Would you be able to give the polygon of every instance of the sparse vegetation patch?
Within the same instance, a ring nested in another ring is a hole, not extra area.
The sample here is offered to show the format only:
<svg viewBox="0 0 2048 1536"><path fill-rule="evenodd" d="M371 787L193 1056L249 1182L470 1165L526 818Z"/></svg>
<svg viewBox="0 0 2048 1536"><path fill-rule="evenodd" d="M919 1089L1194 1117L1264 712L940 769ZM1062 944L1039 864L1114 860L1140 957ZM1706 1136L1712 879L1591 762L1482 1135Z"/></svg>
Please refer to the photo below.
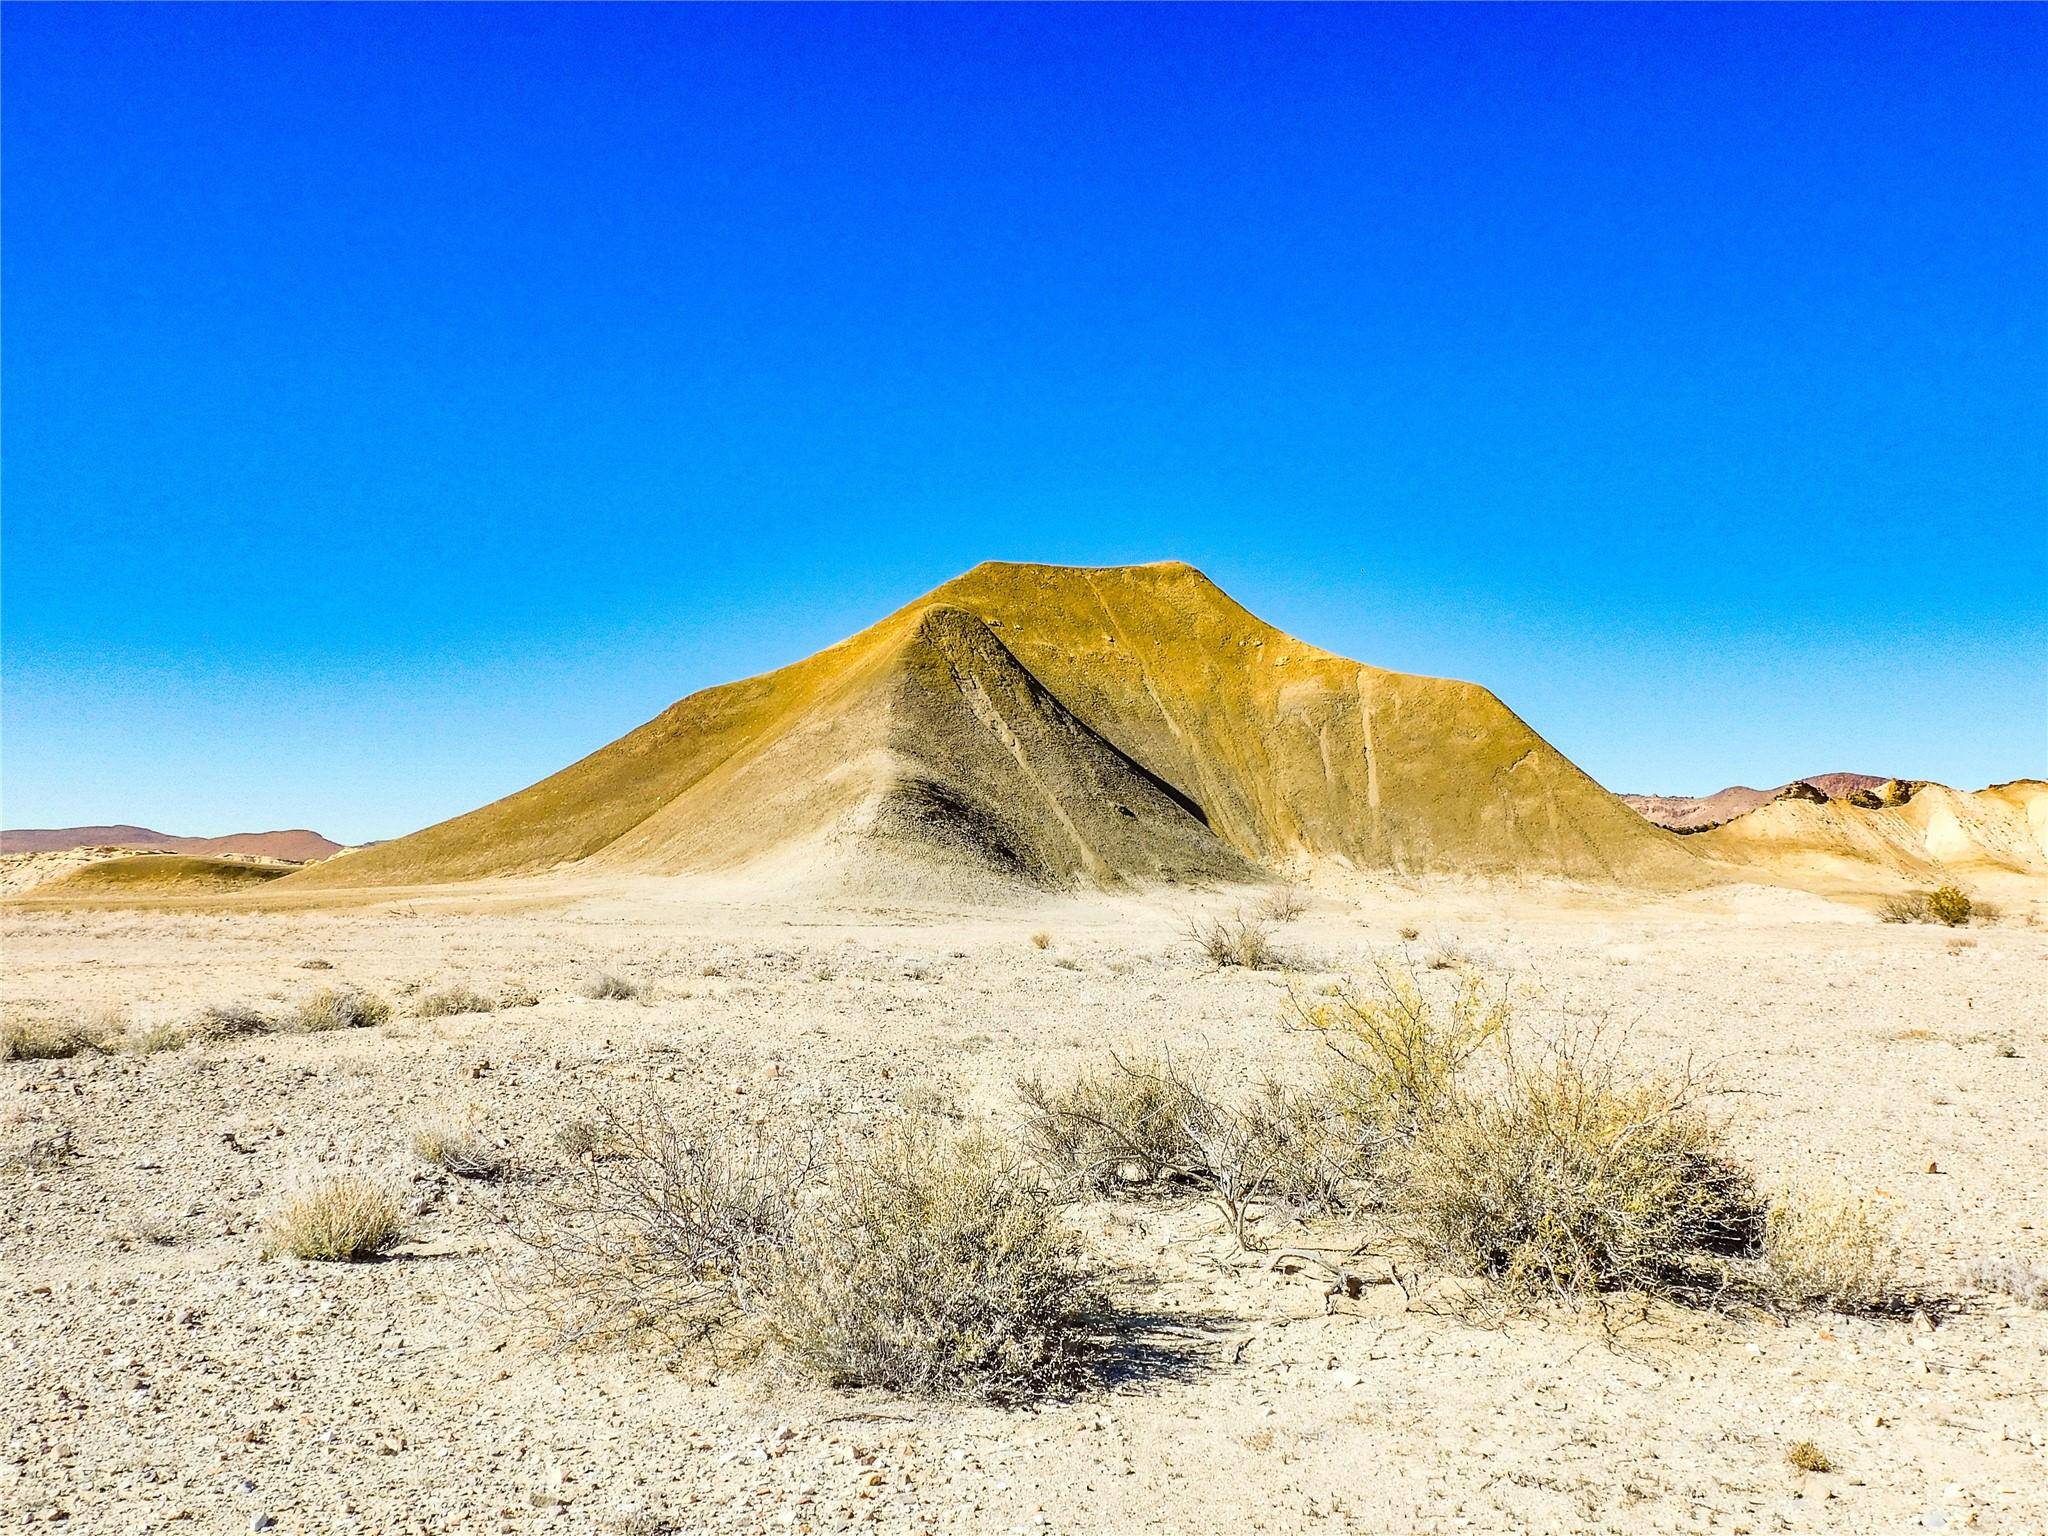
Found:
<svg viewBox="0 0 2048 1536"><path fill-rule="evenodd" d="M814 1124L784 1122L773 1130L728 1116L688 1125L651 1101L634 1111L601 1110L597 1137L611 1155L582 1159L550 1197L543 1219L526 1235L536 1264L532 1297L551 1333L565 1343L595 1343L652 1333L678 1345L710 1341L728 1348L771 1344L790 1362L833 1383L1009 1402L1065 1386L1086 1354L1097 1299L1089 1266L1052 1205L992 1143L919 1120L900 1122L864 1144L837 1136Z"/></svg>
<svg viewBox="0 0 2048 1536"><path fill-rule="evenodd" d="M300 1259L325 1262L355 1262L375 1257L396 1244L402 1234L403 1216L396 1199L378 1183L360 1176L342 1176L321 1181L290 1200L272 1221L271 1231L275 1247Z"/></svg>
<svg viewBox="0 0 2048 1536"><path fill-rule="evenodd" d="M303 1001L297 1010L296 1021L300 1029L309 1032L319 1032L380 1026L391 1017L391 1006L381 998L352 988L321 988Z"/></svg>
<svg viewBox="0 0 2048 1536"><path fill-rule="evenodd" d="M492 999L466 985L455 985L424 994L414 1007L418 1016L424 1018L436 1018L471 1013L493 1012L496 1006Z"/></svg>

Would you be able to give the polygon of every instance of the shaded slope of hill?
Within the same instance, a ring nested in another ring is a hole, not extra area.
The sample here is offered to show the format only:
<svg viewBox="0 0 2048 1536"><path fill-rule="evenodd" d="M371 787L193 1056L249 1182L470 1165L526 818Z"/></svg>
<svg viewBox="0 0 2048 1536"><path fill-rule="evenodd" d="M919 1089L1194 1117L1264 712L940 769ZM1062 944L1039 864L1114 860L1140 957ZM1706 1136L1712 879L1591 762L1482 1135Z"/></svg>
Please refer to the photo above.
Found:
<svg viewBox="0 0 2048 1536"><path fill-rule="evenodd" d="M329 858L344 846L306 828L234 834L210 838L169 835L138 826L118 824L54 829L11 829L0 833L0 854L61 851L84 847L125 847L206 857L236 855L306 862Z"/></svg>
<svg viewBox="0 0 2048 1536"><path fill-rule="evenodd" d="M776 672L695 693L637 730L535 786L462 817L290 877L291 887L436 882L576 867L618 872L849 869L878 858L1046 885L1226 879L1305 856L1397 871L1550 875L1664 885L1695 881L1700 864L1679 839L1647 824L1565 760L1482 687L1365 667L1297 641L1253 617L1192 568L1179 564L1093 569L987 563L844 642Z"/></svg>

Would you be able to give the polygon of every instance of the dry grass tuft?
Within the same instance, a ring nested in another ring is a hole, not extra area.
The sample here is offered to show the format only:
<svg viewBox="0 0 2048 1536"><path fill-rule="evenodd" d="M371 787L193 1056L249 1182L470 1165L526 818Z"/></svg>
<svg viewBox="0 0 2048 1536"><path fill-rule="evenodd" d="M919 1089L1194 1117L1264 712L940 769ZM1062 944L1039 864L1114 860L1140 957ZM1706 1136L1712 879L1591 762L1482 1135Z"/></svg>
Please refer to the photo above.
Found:
<svg viewBox="0 0 2048 1536"><path fill-rule="evenodd" d="M371 994L351 988L321 988L300 1003L296 1016L297 1028L307 1032L322 1032L379 1026L389 1021L392 1011L389 1003Z"/></svg>
<svg viewBox="0 0 2048 1536"><path fill-rule="evenodd" d="M202 1041L218 1041L247 1038L274 1032L277 1026L274 1020L253 1006L242 1004L225 1004L207 1007L190 1027L190 1038Z"/></svg>
<svg viewBox="0 0 2048 1536"><path fill-rule="evenodd" d="M2048 1310L2048 1266L2014 1258L1980 1258L1965 1267L1964 1276L1965 1281L1986 1291L2003 1294L2025 1306L2039 1310Z"/></svg>
<svg viewBox="0 0 2048 1536"><path fill-rule="evenodd" d="M1052 942L1052 936L1049 932L1041 930L1030 935L1030 941L1034 948L1042 951L1048 948Z"/></svg>
<svg viewBox="0 0 2048 1536"><path fill-rule="evenodd" d="M601 970L585 981L579 990L582 996L591 1000L642 1000L648 995L646 985Z"/></svg>
<svg viewBox="0 0 2048 1536"><path fill-rule="evenodd" d="M1755 1299L1784 1312L1816 1308L1851 1314L1881 1314L1899 1310L1902 1294L1897 1269L1897 1242L1890 1222L1879 1208L1865 1199L1806 1196L1780 1196L1769 1204L1762 1233L1760 1270L1751 1287Z"/></svg>
<svg viewBox="0 0 2048 1536"><path fill-rule="evenodd" d="M420 1159L458 1178L486 1181L502 1178L510 1169L509 1159L482 1135L471 1129L443 1123L423 1127L413 1137L413 1150Z"/></svg>
<svg viewBox="0 0 2048 1536"><path fill-rule="evenodd" d="M1273 923L1290 923L1301 917L1307 910L1308 900L1297 885L1289 883L1268 895L1261 903L1259 909L1260 915Z"/></svg>
<svg viewBox="0 0 2048 1536"><path fill-rule="evenodd" d="M1186 932L1189 938L1216 969L1238 967L1251 970L1276 970L1284 968L1284 961L1265 925L1255 917L1239 912L1231 916L1206 919L1190 918Z"/></svg>
<svg viewBox="0 0 2048 1536"><path fill-rule="evenodd" d="M1399 937L1406 942L1412 942L1419 938L1420 931L1416 926L1406 925L1399 929Z"/></svg>
<svg viewBox="0 0 2048 1536"><path fill-rule="evenodd" d="M32 1061L68 1059L85 1052L103 1052L110 1049L110 1036L95 1026L60 1023L44 1019L8 1020L0 1029L0 1061Z"/></svg>
<svg viewBox="0 0 2048 1536"><path fill-rule="evenodd" d="M493 1000L466 985L455 985L426 994L415 1004L415 1012L421 1018L437 1018L463 1014L493 1012L496 1006Z"/></svg>
<svg viewBox="0 0 2048 1536"><path fill-rule="evenodd" d="M195 1037L191 1026L168 1024L149 1027L128 1037L125 1047L136 1054L153 1055L184 1048L191 1043Z"/></svg>
<svg viewBox="0 0 2048 1536"><path fill-rule="evenodd" d="M1799 1441L1789 1447L1786 1458L1789 1464L1802 1472L1817 1473L1828 1473L1835 1470L1835 1464L1811 1439Z"/></svg>
<svg viewBox="0 0 2048 1536"><path fill-rule="evenodd" d="M398 1202L380 1184L357 1175L326 1179L293 1198L274 1218L270 1228L275 1247L300 1259L325 1262L351 1262L369 1259L390 1249L402 1236L403 1218Z"/></svg>

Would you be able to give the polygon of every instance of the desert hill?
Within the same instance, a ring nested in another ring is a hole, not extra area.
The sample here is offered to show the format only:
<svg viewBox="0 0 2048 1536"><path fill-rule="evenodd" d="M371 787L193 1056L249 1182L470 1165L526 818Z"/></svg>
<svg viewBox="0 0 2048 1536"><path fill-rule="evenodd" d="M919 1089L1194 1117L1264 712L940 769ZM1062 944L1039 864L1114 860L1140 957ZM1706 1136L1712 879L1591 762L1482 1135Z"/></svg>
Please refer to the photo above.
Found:
<svg viewBox="0 0 2048 1536"><path fill-rule="evenodd" d="M59 852L77 848L116 847L208 857L235 855L309 862L331 857L344 846L308 829L240 833L211 838L169 835L134 825L119 824L52 829L11 829L0 832L0 854Z"/></svg>
<svg viewBox="0 0 2048 1536"><path fill-rule="evenodd" d="M1842 798L1815 799L1789 793L1732 821L1691 838L1708 856L1767 871L1770 877L1817 888L1948 881L2005 887L2021 881L2035 888L2048 874L2048 782L2020 780L1969 793L1940 785L1889 781Z"/></svg>
<svg viewBox="0 0 2048 1536"><path fill-rule="evenodd" d="M1705 864L1678 838L1644 821L1555 751L1483 687L1380 670L1320 650L1262 623L1192 567L1177 563L1096 569L989 562L841 643L777 671L693 694L627 736L524 791L429 829L289 876L280 888L429 883L577 868L614 873L748 872L758 877L854 884L905 871L953 882L1104 886L1239 879L1307 858L1402 872L1550 876L1664 886L1696 883Z"/></svg>
<svg viewBox="0 0 2048 1536"><path fill-rule="evenodd" d="M208 894L250 889L287 875L291 867L282 863L261 863L239 858L145 853L90 862L43 885L33 894L47 898Z"/></svg>
<svg viewBox="0 0 2048 1536"><path fill-rule="evenodd" d="M1859 790L1874 792L1888 781L1882 776L1845 772L1809 776L1766 790L1734 785L1705 796L1623 794L1618 797L1652 822L1674 830L1693 831L1724 823L1769 803L1801 784L1810 785L1829 798L1843 798Z"/></svg>

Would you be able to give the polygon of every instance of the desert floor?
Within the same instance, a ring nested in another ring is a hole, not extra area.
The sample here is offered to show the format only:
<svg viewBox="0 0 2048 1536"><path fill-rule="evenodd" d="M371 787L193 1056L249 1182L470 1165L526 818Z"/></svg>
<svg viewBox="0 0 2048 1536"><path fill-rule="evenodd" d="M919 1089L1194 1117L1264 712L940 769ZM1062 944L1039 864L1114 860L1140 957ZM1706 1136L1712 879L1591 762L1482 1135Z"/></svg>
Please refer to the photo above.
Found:
<svg viewBox="0 0 2048 1536"><path fill-rule="evenodd" d="M2048 1260L2048 931L2015 919L1967 932L1883 926L1861 910L1782 892L1728 890L1642 907L1556 893L1378 887L1324 893L1280 934L1299 975L1207 970L1180 928L1227 896L1057 902L1008 910L777 908L651 882L551 894L412 898L305 912L7 910L3 915L8 1006L87 1018L110 1006L141 1027L230 1001L277 1007L336 980L366 985L400 1005L382 1028L0 1067L0 1155L68 1127L73 1153L0 1175L0 1523L84 1531L1539 1531L2048 1530L2048 1315L1970 1288L1960 1275L1979 1256ZM557 1355L503 1303L554 1127L602 1096L658 1091L685 1104L815 1101L847 1115L885 1114L908 1094L1003 1124L1022 1074L1064 1075L1122 1045L1164 1045L1242 1076L1300 1069L1309 1046L1279 1023L1288 986L1315 985L1383 950L1420 956L1451 943L1525 992L1529 1008L1605 1014L1645 1067L1689 1057L1712 1068L1736 1145L1765 1183L1877 1192L1895 1208L1913 1278L1955 1302L1919 1319L1770 1321L1659 1310L1610 1334L1580 1313L1482 1327L1389 1283L1334 1305L1318 1272L1233 1250L1206 1206L1085 1205L1076 1219L1121 1269L1131 1326L1094 1387L1032 1411L951 1406L824 1390L760 1366L667 1368L653 1352ZM410 1241L386 1262L323 1266L264 1256L264 1221L298 1183L342 1168L378 1173L413 1199ZM455 1182L411 1154L414 1129L442 1116L471 1117L535 1173L495 1185ZM537 993L537 1005L426 1021L407 999L452 982ZM589 1002L576 987L599 966L651 984L648 1002ZM1810 1437L1836 1462L1832 1475L1795 1472L1786 1448Z"/></svg>

